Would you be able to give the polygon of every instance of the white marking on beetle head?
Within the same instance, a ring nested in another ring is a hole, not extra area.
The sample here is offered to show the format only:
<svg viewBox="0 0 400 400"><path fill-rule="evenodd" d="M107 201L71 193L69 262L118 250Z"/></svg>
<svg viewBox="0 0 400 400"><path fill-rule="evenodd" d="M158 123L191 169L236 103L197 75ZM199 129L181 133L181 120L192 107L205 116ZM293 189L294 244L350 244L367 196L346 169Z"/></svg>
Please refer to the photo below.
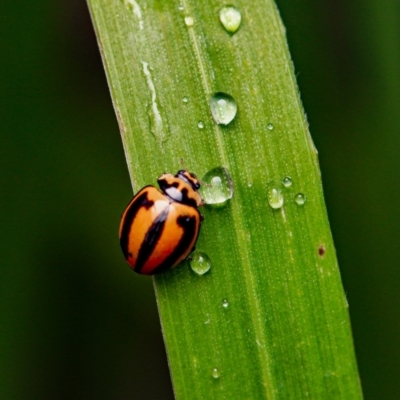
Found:
<svg viewBox="0 0 400 400"><path fill-rule="evenodd" d="M176 201L181 202L183 197L182 194L182 192L176 188L171 186L166 189L165 188L165 193L172 199Z"/></svg>

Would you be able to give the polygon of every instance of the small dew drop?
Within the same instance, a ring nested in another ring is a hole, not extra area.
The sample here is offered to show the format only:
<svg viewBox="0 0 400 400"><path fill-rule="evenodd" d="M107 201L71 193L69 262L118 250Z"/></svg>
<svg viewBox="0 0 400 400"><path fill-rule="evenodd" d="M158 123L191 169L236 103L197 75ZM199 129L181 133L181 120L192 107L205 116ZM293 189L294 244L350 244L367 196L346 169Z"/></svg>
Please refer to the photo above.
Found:
<svg viewBox="0 0 400 400"><path fill-rule="evenodd" d="M201 121L199 121L197 125L199 129L203 129L204 127L204 123Z"/></svg>
<svg viewBox="0 0 400 400"><path fill-rule="evenodd" d="M219 14L220 20L223 26L227 32L234 33L239 29L241 22L241 14L238 9L230 5L226 6L221 9Z"/></svg>
<svg viewBox="0 0 400 400"><path fill-rule="evenodd" d="M248 181L248 184L247 182L248 187L252 187L253 183L252 181Z"/></svg>
<svg viewBox="0 0 400 400"><path fill-rule="evenodd" d="M184 10L184 8L183 4L179 4L178 7L179 10L182 11Z"/></svg>
<svg viewBox="0 0 400 400"><path fill-rule="evenodd" d="M297 205L302 206L305 204L306 200L306 196L302 193L297 193L299 194L296 194L294 199Z"/></svg>
<svg viewBox="0 0 400 400"><path fill-rule="evenodd" d="M207 254L200 252L195 251L195 252L191 254L190 266L193 271L198 275L203 275L209 271L211 267L211 261Z"/></svg>
<svg viewBox="0 0 400 400"><path fill-rule="evenodd" d="M186 104L186 102L187 104L189 100L188 97L186 97L186 96L182 98L182 102Z"/></svg>
<svg viewBox="0 0 400 400"><path fill-rule="evenodd" d="M205 174L202 179L203 183L199 191L202 198L205 204L212 205L224 205L228 200L232 198L233 194L233 182L231 177L227 169L223 167L216 167Z"/></svg>
<svg viewBox="0 0 400 400"><path fill-rule="evenodd" d="M275 209L279 209L283 206L284 200L284 198L281 189L272 183L273 184L270 184L268 188L268 192L267 196L268 202L271 208Z"/></svg>
<svg viewBox="0 0 400 400"><path fill-rule="evenodd" d="M216 379L218 379L220 377L219 370L217 368L213 368L211 373L213 378Z"/></svg>
<svg viewBox="0 0 400 400"><path fill-rule="evenodd" d="M267 129L270 131L272 131L274 129L274 125L272 123L268 123L267 125Z"/></svg>
<svg viewBox="0 0 400 400"><path fill-rule="evenodd" d="M192 17L188 16L189 17L185 17L185 24L189 27L193 26L194 22L194 19Z"/></svg>
<svg viewBox="0 0 400 400"><path fill-rule="evenodd" d="M219 125L227 125L235 118L237 111L237 105L233 97L225 93L219 92L212 95L210 99L210 107L213 118L215 122Z"/></svg>
<svg viewBox="0 0 400 400"><path fill-rule="evenodd" d="M283 186L287 188L291 186L292 186L292 181L291 177L287 176L283 178L282 182Z"/></svg>
<svg viewBox="0 0 400 400"><path fill-rule="evenodd" d="M348 300L346 295L344 296L345 304L346 308L349 308L349 305Z"/></svg>
<svg viewBox="0 0 400 400"><path fill-rule="evenodd" d="M229 307L229 303L227 299L224 299L222 302L222 306L224 309L228 309Z"/></svg>

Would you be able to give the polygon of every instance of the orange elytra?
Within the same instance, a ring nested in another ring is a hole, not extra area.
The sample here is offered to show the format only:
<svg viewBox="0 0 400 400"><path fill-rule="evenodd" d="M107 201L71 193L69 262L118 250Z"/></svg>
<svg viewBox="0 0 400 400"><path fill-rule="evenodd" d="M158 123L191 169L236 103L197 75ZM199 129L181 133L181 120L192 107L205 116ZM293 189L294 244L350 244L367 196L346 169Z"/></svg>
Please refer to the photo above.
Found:
<svg viewBox="0 0 400 400"><path fill-rule="evenodd" d="M122 216L119 233L121 247L126 260L130 267L138 274L151 275L165 271L176 266L184 260L194 248L199 233L202 217L197 208L203 204L199 193L200 183L194 174L186 170L180 170L175 176L171 174L163 174L158 180L160 190L150 185L143 188L137 193L127 207Z"/></svg>

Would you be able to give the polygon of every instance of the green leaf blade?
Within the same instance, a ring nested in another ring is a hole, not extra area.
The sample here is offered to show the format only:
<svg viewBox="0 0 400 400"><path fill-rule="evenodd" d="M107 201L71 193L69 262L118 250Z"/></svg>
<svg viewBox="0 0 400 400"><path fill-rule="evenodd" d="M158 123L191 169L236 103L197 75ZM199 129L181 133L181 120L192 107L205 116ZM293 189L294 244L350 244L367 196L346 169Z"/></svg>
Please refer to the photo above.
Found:
<svg viewBox="0 0 400 400"><path fill-rule="evenodd" d="M233 36L223 29L218 16L222 3L208 0L202 3L184 0L180 11L177 3L152 1L146 3L130 0L89 0L121 130L130 173L135 188L150 184L164 171L173 172L180 168L179 159L183 158L188 168L200 177L213 167L224 166L231 172L235 190L233 199L223 208L203 207L205 218L196 248L211 257L211 271L203 276L196 276L186 261L175 270L155 277L155 287L176 399L362 399L353 349L348 314L325 208L317 158L300 101L284 33L275 5L270 1L239 2L234 4L242 12L242 25ZM236 118L227 126L215 125L209 107L210 96L216 92L226 92L235 99L238 106ZM282 208L273 211L267 201L269 180L283 191L284 203ZM304 193L307 199L305 205L298 206L293 199L297 193ZM286 189L281 182L286 175L292 177L293 185ZM193 17L193 26L186 26L184 17ZM198 129L198 121L204 122L204 129ZM319 255L320 246L325 247L325 254ZM225 299L230 305L226 308L222 307Z"/></svg>

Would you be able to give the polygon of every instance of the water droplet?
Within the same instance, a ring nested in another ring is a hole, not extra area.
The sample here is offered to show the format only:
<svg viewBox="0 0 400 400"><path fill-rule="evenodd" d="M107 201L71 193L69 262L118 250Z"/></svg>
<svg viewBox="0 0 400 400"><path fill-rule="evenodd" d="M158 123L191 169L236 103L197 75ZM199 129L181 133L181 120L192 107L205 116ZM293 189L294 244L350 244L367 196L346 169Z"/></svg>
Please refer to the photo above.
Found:
<svg viewBox="0 0 400 400"><path fill-rule="evenodd" d="M214 379L218 379L220 377L219 370L217 368L213 368L212 371L212 376Z"/></svg>
<svg viewBox="0 0 400 400"><path fill-rule="evenodd" d="M184 8L183 4L179 4L178 7L179 10L182 11L184 10Z"/></svg>
<svg viewBox="0 0 400 400"><path fill-rule="evenodd" d="M287 176L283 178L282 183L284 186L288 188L288 187L292 186L292 181L291 177Z"/></svg>
<svg viewBox="0 0 400 400"><path fill-rule="evenodd" d="M274 125L272 123L268 123L267 125L267 129L271 131L274 129Z"/></svg>
<svg viewBox="0 0 400 400"><path fill-rule="evenodd" d="M204 123L201 121L199 121L197 125L199 129L203 129L204 127Z"/></svg>
<svg viewBox="0 0 400 400"><path fill-rule="evenodd" d="M228 200L232 198L233 194L233 182L231 177L227 169L223 167L216 167L205 174L202 179L203 183L200 189L200 193L204 202L210 205L224 205Z"/></svg>
<svg viewBox="0 0 400 400"><path fill-rule="evenodd" d="M235 118L237 111L237 106L235 101L231 95L225 93L219 92L212 95L210 99L210 107L213 118L215 122L219 125L227 125Z"/></svg>
<svg viewBox="0 0 400 400"><path fill-rule="evenodd" d="M220 11L220 15L219 13L220 20L226 31L231 32L229 33L234 33L239 29L241 22L241 14L238 9L232 6L224 6Z"/></svg>
<svg viewBox="0 0 400 400"><path fill-rule="evenodd" d="M305 204L306 200L306 196L302 193L297 193L299 194L296 194L294 199L297 205L301 206Z"/></svg>
<svg viewBox="0 0 400 400"><path fill-rule="evenodd" d="M143 30L144 26L143 27L142 13L141 9L138 3L134 0L123 0L124 4L131 10L133 11L133 13L138 20L139 24L139 29L142 30Z"/></svg>
<svg viewBox="0 0 400 400"><path fill-rule="evenodd" d="M248 181L248 187L252 187L253 183L252 181Z"/></svg>
<svg viewBox="0 0 400 400"><path fill-rule="evenodd" d="M228 309L229 307L229 303L227 299L224 299L222 302L222 306L224 309Z"/></svg>
<svg viewBox="0 0 400 400"><path fill-rule="evenodd" d="M188 97L186 97L186 96L182 98L182 102L186 104L186 102L187 104L189 100Z"/></svg>
<svg viewBox="0 0 400 400"><path fill-rule="evenodd" d="M150 123L150 129L154 136L163 142L166 138L166 135L164 129L162 117L158 106L156 89L154 83L155 79L153 79L151 72L151 68L147 62L142 61L143 68L143 72L149 91L150 91L151 101L148 106L148 112Z"/></svg>
<svg viewBox="0 0 400 400"><path fill-rule="evenodd" d="M269 205L274 209L279 209L283 206L284 200L281 189L272 183L271 183L268 188L268 193L267 197Z"/></svg>
<svg viewBox="0 0 400 400"><path fill-rule="evenodd" d="M193 26L194 22L194 19L192 17L188 16L189 17L185 17L185 24L189 27Z"/></svg>
<svg viewBox="0 0 400 400"><path fill-rule="evenodd" d="M195 251L195 252L191 254L190 266L193 271L197 274L199 275L203 275L209 271L211 267L211 261L207 254L200 252Z"/></svg>

